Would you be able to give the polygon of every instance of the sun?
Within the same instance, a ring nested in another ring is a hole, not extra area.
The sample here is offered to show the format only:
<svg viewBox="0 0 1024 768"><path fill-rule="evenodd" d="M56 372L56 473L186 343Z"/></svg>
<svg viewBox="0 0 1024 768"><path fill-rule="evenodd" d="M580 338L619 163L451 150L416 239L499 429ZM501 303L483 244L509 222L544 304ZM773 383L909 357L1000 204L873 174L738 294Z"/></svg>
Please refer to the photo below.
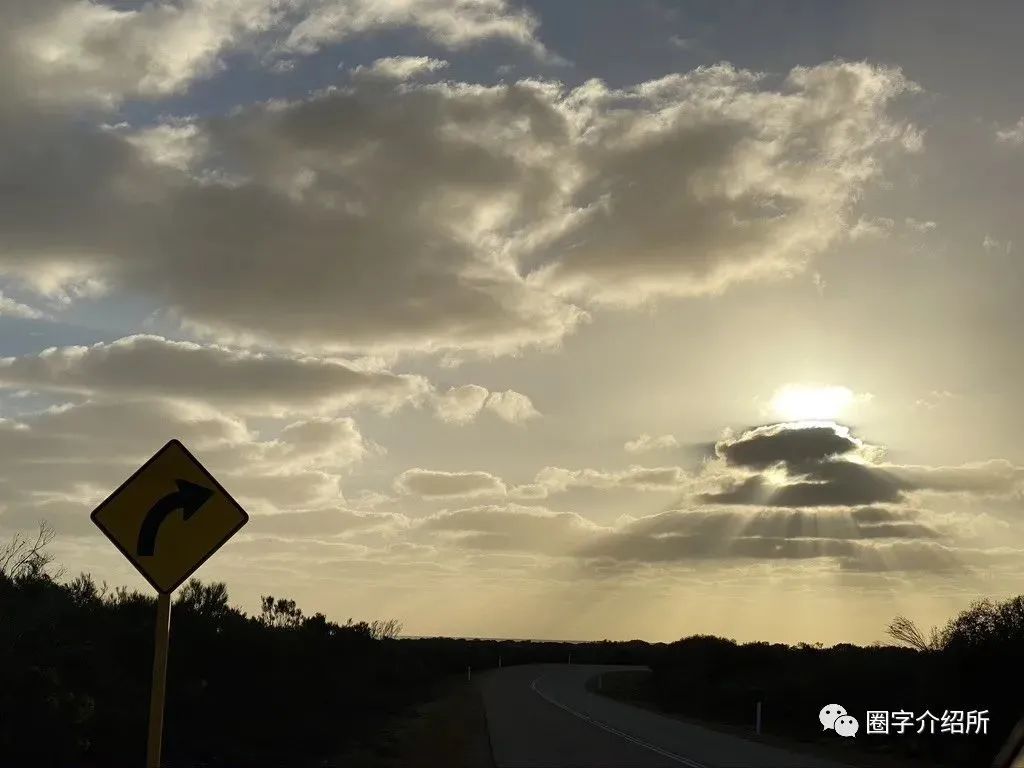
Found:
<svg viewBox="0 0 1024 768"><path fill-rule="evenodd" d="M847 387L797 384L790 384L777 389L770 402L770 407L774 416L785 421L822 421L838 419L856 404L870 400L871 394L857 394Z"/></svg>

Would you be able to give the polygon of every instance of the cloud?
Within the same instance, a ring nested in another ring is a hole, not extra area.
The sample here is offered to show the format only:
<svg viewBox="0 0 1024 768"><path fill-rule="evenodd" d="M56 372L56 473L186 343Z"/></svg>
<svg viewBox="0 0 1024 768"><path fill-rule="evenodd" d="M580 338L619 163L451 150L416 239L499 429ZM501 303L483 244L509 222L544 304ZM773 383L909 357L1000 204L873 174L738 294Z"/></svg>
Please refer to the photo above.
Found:
<svg viewBox="0 0 1024 768"><path fill-rule="evenodd" d="M357 34L390 27L411 27L420 29L430 40L447 48L458 49L483 40L503 40L524 47L542 57L550 56L535 35L539 23L535 16L525 10L514 8L505 0L354 0L320 0L302 4L310 9L276 48L283 53L311 54L328 44L339 42Z"/></svg>
<svg viewBox="0 0 1024 768"><path fill-rule="evenodd" d="M140 403L115 404L88 403L55 407L0 424L0 507L4 508L3 522L9 525L13 514L38 519L48 502L63 501L85 505L102 499L171 437L178 437L201 455L222 445L238 446L254 438L241 421L224 416L209 408L176 406L166 403ZM77 512L87 518L90 509L83 506Z"/></svg>
<svg viewBox="0 0 1024 768"><path fill-rule="evenodd" d="M226 415L221 409L200 404L141 399L60 405L0 423L0 528L32 526L39 518L49 519L60 533L93 535L95 531L88 520L89 511L171 438L179 438L250 513L258 514L341 504L343 479L354 465L378 453L379 448L365 439L352 419L317 417L287 423L275 437L262 437L238 417Z"/></svg>
<svg viewBox="0 0 1024 768"><path fill-rule="evenodd" d="M717 454L733 465L758 469L763 469L778 463L801 464L851 452L860 447L862 443L852 436L848 429L832 424L815 424L798 423L768 425L749 430L737 438L726 437L716 445Z"/></svg>
<svg viewBox="0 0 1024 768"><path fill-rule="evenodd" d="M830 511L732 510L676 510L638 518L626 518L615 526L600 526L576 514L508 504L479 506L434 514L413 524L414 536L433 535L439 544L470 550L515 552L572 558L585 568L596 568L611 561L629 566L648 565L667 567L687 562L755 560L759 561L832 560L841 570L868 571L958 571L964 567L954 551L942 542L943 534L928 525L915 520L912 512L874 508Z"/></svg>
<svg viewBox="0 0 1024 768"><path fill-rule="evenodd" d="M592 80L576 91L575 101L587 104L590 151L574 194L575 210L560 229L535 247L529 260L561 295L582 296L597 304L634 305L656 297L716 293L736 281L803 271L809 259L844 233L847 208L878 169L874 161L891 150L906 151L899 142L905 127L890 121L884 112L888 101L915 88L898 71L859 64L835 62L811 68L793 68L780 92L763 89L760 75L723 64L616 90Z"/></svg>
<svg viewBox="0 0 1024 768"><path fill-rule="evenodd" d="M514 499L526 501L527 500L539 500L547 497L549 493L549 489L545 485L538 483L527 483L512 487L509 491L509 496Z"/></svg>
<svg viewBox="0 0 1024 768"><path fill-rule="evenodd" d="M368 511L359 511L333 506L318 509L254 516L244 532L252 536L275 536L292 538L313 538L322 539L332 536L342 536L380 531L392 534L408 526L409 521L401 515Z"/></svg>
<svg viewBox="0 0 1024 768"><path fill-rule="evenodd" d="M586 316L581 310L523 279L485 248L490 217L529 214L519 207L541 206L551 196L549 175L501 136L501 127L540 98L531 87L513 87L482 92L466 87L397 91L374 89L329 93L290 106L257 106L230 117L210 121L174 141L192 141L192 147L146 157L144 149L116 132L61 137L89 160L40 175L47 164L42 156L24 158L13 175L27 174L17 202L23 214L38 202L37 214L48 219L58 203L69 217L32 232L29 218L0 215L0 228L22 241L22 248L0 256L0 268L35 287L54 254L69 247L104 256L78 261L119 290L149 296L183 319L190 331L236 345L260 342L315 352L373 348L479 349L495 355L529 344L555 344ZM196 157L227 158L246 175L240 180L207 164L197 179L159 162L170 155L201 166ZM69 186L92 180L94 196L67 199ZM528 151L530 126L524 124L521 146ZM117 227L88 224L94 214L96 221L120 221ZM240 256L247 265L243 271L232 266ZM343 118L344 131L327 128Z"/></svg>
<svg viewBox="0 0 1024 768"><path fill-rule="evenodd" d="M834 424L811 423L770 425L749 430L737 438L728 436L717 444L716 450L725 467L712 468L695 480L694 488L704 483L718 485L718 489L696 493L695 500L705 504L775 507L843 507L884 503L900 503L916 492L955 493L996 496L1019 492L1024 475L1024 470L1004 460L971 463L953 467L932 467L886 463L881 460L882 452L852 436L847 428Z"/></svg>
<svg viewBox="0 0 1024 768"><path fill-rule="evenodd" d="M364 504L368 490L349 503L341 492L351 469L381 452L348 417L312 416L295 420L266 437L218 407L182 401L130 400L61 405L0 423L0 528L25 528L46 517L66 536L95 536L86 514L171 435L183 440L254 516L250 532L265 546L285 551L290 544L305 539L323 547L315 556L327 562L337 558L390 558L388 547L439 548L469 552L511 552L562 559L582 570L647 567L670 568L692 561L820 562L846 572L955 572L987 555L960 547L986 520L972 512L942 512L916 507L952 493L980 500L1018 498L1024 470L1002 460L947 467L883 463L846 429L833 424L831 441L821 425L768 425L718 441L718 458L691 475L676 467L633 467L614 471L543 468L532 483L510 487L499 477L486 471L447 471L411 468L394 478L397 497ZM679 507L653 515L626 515L602 525L575 511L558 511L508 500L533 501L572 489L672 492L680 496ZM410 510L425 501L496 497L498 502L416 516ZM724 484L719 492L704 493L706 485Z"/></svg>
<svg viewBox="0 0 1024 768"><path fill-rule="evenodd" d="M23 96L37 101L87 103L110 107L130 97L154 98L182 92L193 79L210 76L222 66L220 55L281 20L280 3L264 0L155 2L127 8L104 3L75 0L14 0L5 7L5 34L0 32L0 48L6 49L6 55L0 55L7 71L19 78Z"/></svg>
<svg viewBox="0 0 1024 768"><path fill-rule="evenodd" d="M361 65L352 70L352 78L375 79L402 81L408 80L414 77L438 71L448 66L448 62L424 56L392 56L377 59L369 66Z"/></svg>
<svg viewBox="0 0 1024 768"><path fill-rule="evenodd" d="M18 302L6 296L0 290L0 317L9 317L33 319L38 319L45 316L43 312L32 307Z"/></svg>
<svg viewBox="0 0 1024 768"><path fill-rule="evenodd" d="M892 218L884 217L869 218L861 216L854 225L849 230L848 236L853 241L872 238L884 238L889 236L894 229L895 223Z"/></svg>
<svg viewBox="0 0 1024 768"><path fill-rule="evenodd" d="M955 393L945 390L932 390L923 397L915 400L914 406L932 410L958 397Z"/></svg>
<svg viewBox="0 0 1024 768"><path fill-rule="evenodd" d="M969 493L985 495L998 495L1009 494L1020 490L1024 484L1024 468L1016 466L1004 459L968 463L957 466L881 465L885 470L913 489L949 493Z"/></svg>
<svg viewBox="0 0 1024 768"><path fill-rule="evenodd" d="M478 385L469 384L450 388L444 393L435 397L434 406L438 417L444 421L455 424L465 424L475 419L482 409L490 394L486 388Z"/></svg>
<svg viewBox="0 0 1024 768"><path fill-rule="evenodd" d="M168 167L178 171L187 172L194 167L205 149L204 141L193 118L170 118L166 122L133 131L127 124L108 127L108 131L119 132L127 142L138 149L142 155L158 165Z"/></svg>
<svg viewBox="0 0 1024 768"><path fill-rule="evenodd" d="M1016 146L1024 145L1024 116L1015 125L1005 129L997 129L996 134L996 139L1000 142Z"/></svg>
<svg viewBox="0 0 1024 768"><path fill-rule="evenodd" d="M546 467L538 472L533 485L546 489L550 493L562 493L572 488L619 489L629 489L641 491L669 491L678 490L687 480L687 473L681 467L660 467L650 468L634 465L625 470L611 472L592 469L571 470L557 467Z"/></svg>
<svg viewBox="0 0 1024 768"><path fill-rule="evenodd" d="M281 431L277 442L284 446L284 456L274 461L280 466L296 465L306 467L330 467L335 469L353 464L363 459L372 452L380 452L379 448L367 445L353 420L348 417L333 418L329 417L320 417L289 423Z"/></svg>
<svg viewBox="0 0 1024 768"><path fill-rule="evenodd" d="M537 19L529 13L509 7L504 0L299 0L286 3L275 0L163 0L126 7L122 4L71 0L12 0L5 8L5 34L0 30L0 64L20 85L22 97L38 102L90 104L111 108L127 98L160 98L186 91L193 82L224 70L227 55L243 53L262 57L276 72L289 65L288 56L311 54L326 45L382 29L409 28L419 30L434 42L448 48L460 48L484 40L505 40L550 60L556 60L536 38Z"/></svg>
<svg viewBox="0 0 1024 768"><path fill-rule="evenodd" d="M679 467L650 468L633 466L628 469L616 472L605 472L593 469L571 470L555 467L546 467L537 473L534 482L508 487L502 479L486 472L448 472L417 469L406 470L395 480L395 488L399 493L435 497L491 494L506 495L519 500L539 500L555 493L563 493L573 488L612 489L639 491L678 491L687 480L686 473Z"/></svg>
<svg viewBox="0 0 1024 768"><path fill-rule="evenodd" d="M935 229L937 226L936 222L928 220L920 220L909 217L905 219L905 224L908 228L920 233L924 233Z"/></svg>
<svg viewBox="0 0 1024 768"><path fill-rule="evenodd" d="M820 296L824 296L824 293L827 286L827 282L819 272L814 272L812 275L812 282L816 290Z"/></svg>
<svg viewBox="0 0 1024 768"><path fill-rule="evenodd" d="M282 416L291 413L325 412L363 404L389 410L425 397L432 387L424 377L373 370L361 370L331 359L261 354L217 346L173 341L153 335L137 335L89 346L50 348L37 355L0 358L0 387L20 388L103 397L161 397L215 404L232 412Z"/></svg>
<svg viewBox="0 0 1024 768"><path fill-rule="evenodd" d="M944 570L961 567L950 549L938 541L941 535L929 526L906 519L907 514L872 509L866 515L857 510L818 511L786 511L678 510L630 520L613 532L596 537L579 552L578 556L649 564L714 559L796 560L829 559L838 562L841 568L853 570Z"/></svg>
<svg viewBox="0 0 1024 768"><path fill-rule="evenodd" d="M799 479L776 484L760 476L749 477L721 492L703 494L698 497L703 503L724 504L743 504L765 506L796 507L845 506L900 501L911 485L884 470L852 462L838 461L824 461L792 468L791 475Z"/></svg>
<svg viewBox="0 0 1024 768"><path fill-rule="evenodd" d="M566 556L604 529L580 515L569 512L556 512L535 507L524 507L514 504L479 506L437 513L422 520L417 527L418 531L437 535L449 544L462 548L495 551L515 551L562 556Z"/></svg>
<svg viewBox="0 0 1024 768"><path fill-rule="evenodd" d="M696 497L701 503L793 507L843 506L898 502L914 485L885 468L871 464L867 459L877 458L879 453L852 436L848 428L829 422L799 422L763 426L746 431L738 437L727 436L716 445L716 451L727 466L743 470L738 474L723 473L725 488L700 494Z"/></svg>
<svg viewBox="0 0 1024 768"><path fill-rule="evenodd" d="M889 101L913 88L897 70L837 62L791 72L782 90L771 90L758 75L723 64L615 90L593 80L575 88L533 80L488 86L465 83L354 83L293 101L272 100L213 117L168 120L166 125L108 130L78 122L39 122L15 108L5 130L5 188L0 193L0 273L28 289L61 292L71 301L86 301L100 285L112 296L135 295L180 320L188 334L227 345L273 347L317 355L372 351L465 351L491 356L557 344L603 303L632 304L660 297L712 292L756 276L793 274L844 230L847 210L896 147L902 126L887 115Z"/></svg>
<svg viewBox="0 0 1024 768"><path fill-rule="evenodd" d="M685 38L678 35L671 35L669 40L670 45L675 48L688 51L697 48L700 44L698 40L694 38Z"/></svg>
<svg viewBox="0 0 1024 768"><path fill-rule="evenodd" d="M633 440L627 441L624 445L624 449L630 453L640 453L661 450L678 448L679 444L676 438L670 434L664 434L659 436L653 437L645 433Z"/></svg>
<svg viewBox="0 0 1024 768"><path fill-rule="evenodd" d="M436 395L433 400L433 407L438 418L452 424L463 425L472 421L485 411L491 412L504 421L515 424L524 422L540 416L529 397L513 390L508 390L501 392L492 392L478 385L469 384L450 388L442 394Z"/></svg>
<svg viewBox="0 0 1024 768"><path fill-rule="evenodd" d="M347 408L367 406L389 414L404 405L430 405L439 419L456 424L469 423L485 409L513 424L538 415L528 397L510 390L496 394L473 384L452 387L440 395L423 376L394 373L378 367L374 361L341 361L336 359L264 353L170 340L154 335L137 335L87 346L50 348L36 355L0 358L0 390L13 388L110 400L162 398L214 405L233 414L281 418L296 415L332 414ZM324 430L329 420L302 422Z"/></svg>
<svg viewBox="0 0 1024 768"><path fill-rule="evenodd" d="M1012 241L1007 240L1005 243L994 238L990 235L986 233L982 242L982 246L986 253L991 253L999 251L1002 251L1008 254L1012 251Z"/></svg>
<svg viewBox="0 0 1024 768"><path fill-rule="evenodd" d="M529 397L512 390L507 390L502 392L493 392L488 396L483 408L494 413L503 420L510 423L521 423L539 417L539 413L534 407Z"/></svg>
<svg viewBox="0 0 1024 768"><path fill-rule="evenodd" d="M396 478L394 485L396 491L403 494L416 495L427 498L456 497L466 497L486 495L505 495L507 489L501 479L486 472L477 471L449 472L414 468L405 471Z"/></svg>

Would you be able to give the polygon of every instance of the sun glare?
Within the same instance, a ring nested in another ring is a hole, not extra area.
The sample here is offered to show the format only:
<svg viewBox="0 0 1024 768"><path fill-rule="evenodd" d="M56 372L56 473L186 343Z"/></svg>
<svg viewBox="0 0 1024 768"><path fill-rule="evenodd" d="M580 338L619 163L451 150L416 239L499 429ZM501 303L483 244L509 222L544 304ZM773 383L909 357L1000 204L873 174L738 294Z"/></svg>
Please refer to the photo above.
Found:
<svg viewBox="0 0 1024 768"><path fill-rule="evenodd" d="M870 399L870 395L858 395L848 388L841 386L795 385L786 385L775 392L770 403L771 410L776 417L786 421L834 420L839 418L853 405Z"/></svg>

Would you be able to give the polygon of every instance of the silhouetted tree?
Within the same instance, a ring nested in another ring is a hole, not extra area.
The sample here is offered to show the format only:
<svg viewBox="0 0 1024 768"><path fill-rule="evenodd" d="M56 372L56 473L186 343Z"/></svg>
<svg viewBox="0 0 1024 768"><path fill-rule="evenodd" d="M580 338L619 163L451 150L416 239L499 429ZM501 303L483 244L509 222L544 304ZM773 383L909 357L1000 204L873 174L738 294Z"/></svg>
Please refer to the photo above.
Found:
<svg viewBox="0 0 1024 768"><path fill-rule="evenodd" d="M175 601L175 607L193 612L194 614L216 620L220 619L229 611L227 586L222 581L203 585L198 579L191 579L181 589Z"/></svg>
<svg viewBox="0 0 1024 768"><path fill-rule="evenodd" d="M932 628L927 640L913 621L902 615L897 615L887 627L886 633L891 639L923 652L933 651L941 649L947 641L946 634L937 628Z"/></svg>
<svg viewBox="0 0 1024 768"><path fill-rule="evenodd" d="M43 575L53 559L45 550L54 538L54 530L45 522L40 522L37 533L34 537L28 537L18 531L6 545L0 547L0 577L11 579L27 578L32 579Z"/></svg>
<svg viewBox="0 0 1024 768"><path fill-rule="evenodd" d="M260 622L268 627L293 628L300 626L304 618L301 609L297 608L295 601L287 599L275 599L271 596L262 596L261 601L261 614L259 618Z"/></svg>
<svg viewBox="0 0 1024 768"><path fill-rule="evenodd" d="M399 637L403 627L402 623L395 619L388 619L386 620L375 620L371 622L369 626L371 635L376 639L395 639Z"/></svg>

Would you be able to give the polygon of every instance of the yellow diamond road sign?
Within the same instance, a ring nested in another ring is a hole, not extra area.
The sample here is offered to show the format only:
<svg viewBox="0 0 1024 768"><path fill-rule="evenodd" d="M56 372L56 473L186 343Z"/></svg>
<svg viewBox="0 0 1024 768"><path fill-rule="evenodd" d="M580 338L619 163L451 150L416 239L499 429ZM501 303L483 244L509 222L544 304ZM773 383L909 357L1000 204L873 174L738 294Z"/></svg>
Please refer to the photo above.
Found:
<svg viewBox="0 0 1024 768"><path fill-rule="evenodd" d="M247 513L178 440L171 440L94 510L90 518L132 563L158 592L170 593L183 582L248 521Z"/></svg>

